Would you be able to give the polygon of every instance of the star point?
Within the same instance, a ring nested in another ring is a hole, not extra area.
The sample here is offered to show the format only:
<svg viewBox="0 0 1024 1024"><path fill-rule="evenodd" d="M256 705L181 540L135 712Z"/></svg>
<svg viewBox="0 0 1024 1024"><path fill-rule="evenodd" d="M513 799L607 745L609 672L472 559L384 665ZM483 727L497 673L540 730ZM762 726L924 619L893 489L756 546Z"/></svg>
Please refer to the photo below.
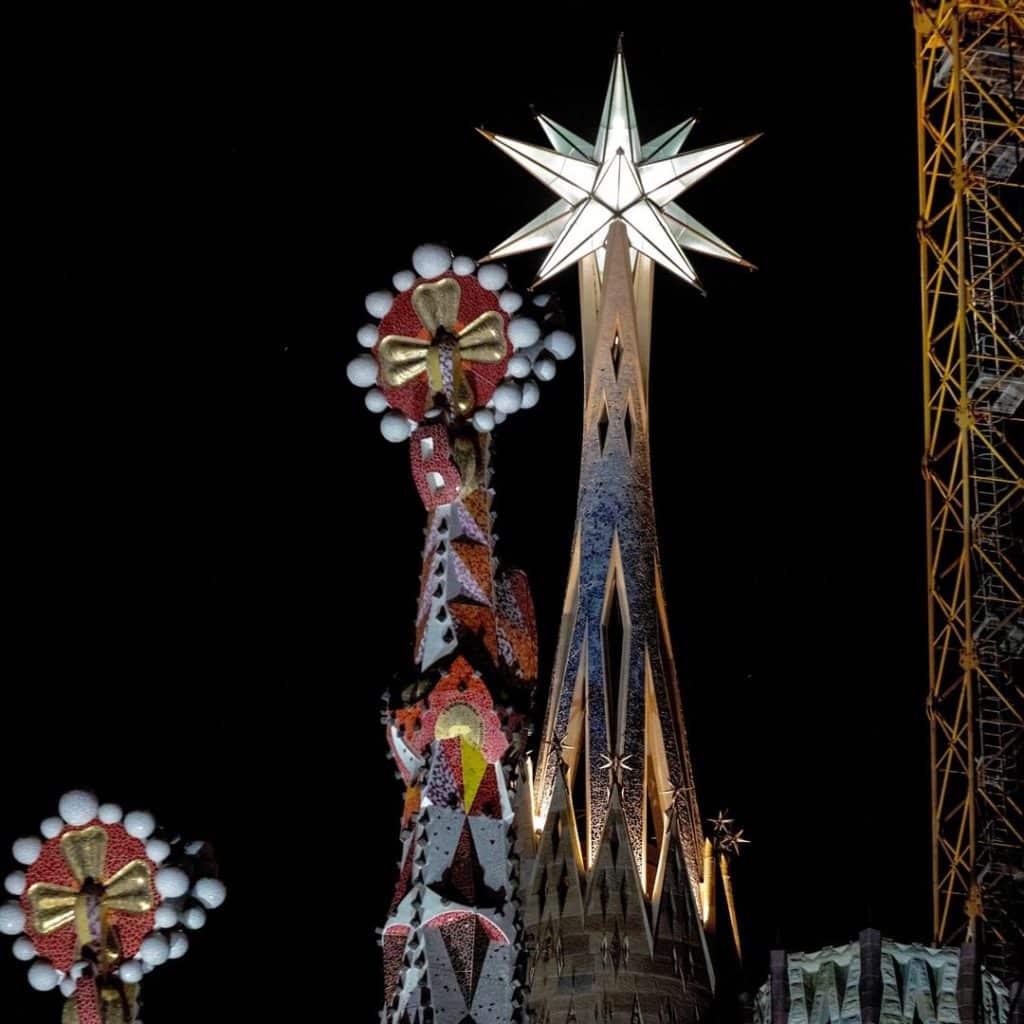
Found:
<svg viewBox="0 0 1024 1024"><path fill-rule="evenodd" d="M750 268L754 266L674 202L676 198L759 137L761 133L687 152L680 152L697 119L692 116L645 144L641 144L620 35L596 138L592 144L543 114L533 113L552 148L544 148L479 129L480 133L558 195L558 201L489 252L480 262L543 248L550 248L530 289L602 248L612 221L624 222L631 249L658 263L706 294L684 250L696 251Z"/></svg>

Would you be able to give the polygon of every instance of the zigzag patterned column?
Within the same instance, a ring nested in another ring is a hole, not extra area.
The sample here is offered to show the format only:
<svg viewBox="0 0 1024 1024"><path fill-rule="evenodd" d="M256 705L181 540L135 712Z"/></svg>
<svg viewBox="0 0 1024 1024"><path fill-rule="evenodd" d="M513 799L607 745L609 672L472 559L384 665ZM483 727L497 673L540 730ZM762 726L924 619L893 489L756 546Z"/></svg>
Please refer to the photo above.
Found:
<svg viewBox="0 0 1024 1024"><path fill-rule="evenodd" d="M503 1022L515 1020L519 994L515 976L519 953L518 875L510 828L513 816L507 781L525 739L529 693L536 676L536 651L532 604L524 574L494 572L489 489L474 481L460 498L436 507L429 516L417 624L417 658L424 676L387 715L389 746L406 785L402 865L383 938L388 1021ZM486 460L488 437L476 438L476 457Z"/></svg>
<svg viewBox="0 0 1024 1024"><path fill-rule="evenodd" d="M539 380L551 379L555 359L570 356L575 342L561 330L543 335L539 321L553 322L546 301L533 299L537 320L512 315L525 300L504 288L506 274L501 267L475 267L432 245L414 252L415 274L406 270L394 276L400 294L371 293L366 308L381 321L362 328L358 340L373 351L350 362L349 379L367 388L366 406L384 414L380 428L389 441L409 440L412 475L427 514L416 631L414 675L386 697L385 722L390 753L406 786L400 871L382 938L386 995L381 1018L387 1024L510 1024L523 1020L518 870L509 782L524 748L537 669L535 613L524 573L499 569L494 555L490 479L490 430L510 413L536 403Z"/></svg>

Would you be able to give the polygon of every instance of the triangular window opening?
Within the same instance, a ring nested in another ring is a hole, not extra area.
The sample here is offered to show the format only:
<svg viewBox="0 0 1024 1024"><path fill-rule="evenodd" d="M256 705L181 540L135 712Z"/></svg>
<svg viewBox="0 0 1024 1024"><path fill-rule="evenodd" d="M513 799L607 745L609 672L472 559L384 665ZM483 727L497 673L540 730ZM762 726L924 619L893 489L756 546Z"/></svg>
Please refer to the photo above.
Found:
<svg viewBox="0 0 1024 1024"><path fill-rule="evenodd" d="M619 601L618 587L613 583L603 626L605 657L605 680L607 696L609 743L609 750L618 749L617 738L619 727L619 694L624 652L624 624Z"/></svg>
<svg viewBox="0 0 1024 1024"><path fill-rule="evenodd" d="M607 404L602 400L602 409L600 418L598 422L598 428L600 448L603 454L608 431L609 421L607 408Z"/></svg>
<svg viewBox="0 0 1024 1024"><path fill-rule="evenodd" d="M627 444L628 451L632 456L633 448L633 425L630 407L627 404L624 420L624 428Z"/></svg>

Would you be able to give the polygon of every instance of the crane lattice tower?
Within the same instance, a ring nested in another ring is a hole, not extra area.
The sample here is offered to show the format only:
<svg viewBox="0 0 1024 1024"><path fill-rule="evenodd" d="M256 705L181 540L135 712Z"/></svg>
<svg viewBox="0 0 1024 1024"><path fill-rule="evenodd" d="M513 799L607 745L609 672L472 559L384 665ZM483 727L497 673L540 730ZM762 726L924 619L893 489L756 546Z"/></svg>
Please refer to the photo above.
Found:
<svg viewBox="0 0 1024 1024"><path fill-rule="evenodd" d="M927 704L931 731L934 939L946 945L974 936L982 942L987 966L1011 984L1021 978L1024 930L1024 692L1020 683L1024 644L1024 308L1021 151L1024 146L1024 6L1017 0L913 0L916 41L922 303L930 684Z"/></svg>

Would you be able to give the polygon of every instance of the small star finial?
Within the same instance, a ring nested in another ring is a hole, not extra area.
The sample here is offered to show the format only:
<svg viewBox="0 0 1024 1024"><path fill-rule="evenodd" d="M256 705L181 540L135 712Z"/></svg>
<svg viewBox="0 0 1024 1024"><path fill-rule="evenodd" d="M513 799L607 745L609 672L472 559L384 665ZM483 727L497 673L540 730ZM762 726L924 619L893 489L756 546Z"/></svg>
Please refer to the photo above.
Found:
<svg viewBox="0 0 1024 1024"><path fill-rule="evenodd" d="M750 841L743 837L743 829L734 829L735 819L728 816L729 812L720 810L717 816L708 820L708 824L712 827L713 833L712 840L715 847L721 853L739 856L741 845L749 844Z"/></svg>

